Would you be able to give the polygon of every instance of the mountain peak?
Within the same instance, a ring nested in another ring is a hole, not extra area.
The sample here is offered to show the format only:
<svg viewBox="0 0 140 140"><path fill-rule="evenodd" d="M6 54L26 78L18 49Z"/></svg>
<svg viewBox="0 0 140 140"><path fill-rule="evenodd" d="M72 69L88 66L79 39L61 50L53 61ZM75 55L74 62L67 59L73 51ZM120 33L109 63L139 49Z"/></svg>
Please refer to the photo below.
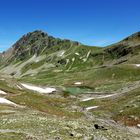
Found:
<svg viewBox="0 0 140 140"><path fill-rule="evenodd" d="M3 52L3 58L11 62L11 61L18 60L24 60L34 55L38 55L47 54L51 51L52 52L54 52L58 50L64 50L70 48L71 46L75 46L75 47L80 45L80 43L75 41L73 41L66 39L61 40L63 39L56 38L52 36L50 36L46 33L40 30L36 30L32 32L30 32L24 35L9 49L5 52Z"/></svg>
<svg viewBox="0 0 140 140"><path fill-rule="evenodd" d="M27 33L27 35L40 35L44 36L44 35L48 36L49 35L45 32L41 30L37 30ZM25 36L26 36L26 35L25 34Z"/></svg>

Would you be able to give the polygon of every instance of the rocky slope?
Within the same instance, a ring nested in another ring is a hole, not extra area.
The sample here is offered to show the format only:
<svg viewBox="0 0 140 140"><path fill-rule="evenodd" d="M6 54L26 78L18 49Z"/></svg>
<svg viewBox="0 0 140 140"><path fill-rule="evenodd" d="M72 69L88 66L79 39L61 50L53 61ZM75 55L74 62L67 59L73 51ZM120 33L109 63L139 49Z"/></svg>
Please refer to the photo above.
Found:
<svg viewBox="0 0 140 140"><path fill-rule="evenodd" d="M106 51L110 54L111 54L114 59L120 59L120 63L125 62L123 61L127 61L131 59L131 60L138 55L139 55L140 49L140 32L138 32L134 34L115 44L112 45L106 48L105 47L105 51Z"/></svg>
<svg viewBox="0 0 140 140"><path fill-rule="evenodd" d="M104 48L98 47L92 47L84 45L78 42L67 40L63 40L52 37L41 31L36 31L23 36L19 41L18 41L8 50L0 54L0 140L7 140L11 139L16 140L22 139L33 140L96 140L138 140L140 136L140 55L140 34L139 32L117 43Z"/></svg>
<svg viewBox="0 0 140 140"><path fill-rule="evenodd" d="M103 48L99 47L91 47L83 45L81 43L68 40L62 40L48 35L48 34L41 31L35 31L26 35L25 35L19 40L8 50L7 51L0 54L2 72L5 72L9 74L14 75L17 77L22 76L36 74L39 72L37 71L43 71L44 69L48 70L56 68L54 69L57 71L63 70L80 69L86 69L91 67L100 66L119 64L126 62L129 63L139 63L139 59L138 61L139 56L140 40L140 34L139 32L130 36L123 40L118 43L112 45L108 47Z"/></svg>
<svg viewBox="0 0 140 140"><path fill-rule="evenodd" d="M71 69L72 67L76 67L76 65L81 66L82 68L82 64L85 63L88 65L92 65L92 60L94 56L91 56L95 53L101 50L101 48L95 47L90 48L92 47L85 46L77 42L72 41L68 40L63 40L49 36L45 33L41 31L34 31L36 32L29 33L25 35L18 41L8 50L7 51L2 53L0 56L2 58L1 62L1 66L6 68L1 71L6 72L8 71L5 69L10 69L10 73L9 71L8 74L16 75L17 72L21 74L17 74L18 76L32 69L37 69L41 70L47 67L47 66L52 67L63 69ZM94 63L100 63L100 62L96 61L96 59Z"/></svg>

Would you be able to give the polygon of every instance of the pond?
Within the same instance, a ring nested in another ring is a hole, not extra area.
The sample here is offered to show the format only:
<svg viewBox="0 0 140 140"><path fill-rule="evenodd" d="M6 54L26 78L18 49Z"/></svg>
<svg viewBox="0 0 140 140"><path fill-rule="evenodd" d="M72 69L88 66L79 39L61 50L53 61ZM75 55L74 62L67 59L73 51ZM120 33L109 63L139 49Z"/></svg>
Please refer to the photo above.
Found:
<svg viewBox="0 0 140 140"><path fill-rule="evenodd" d="M86 94L94 92L94 89L93 88L85 87L81 87L83 86L79 87L67 87L65 88L65 92L67 92L71 94Z"/></svg>

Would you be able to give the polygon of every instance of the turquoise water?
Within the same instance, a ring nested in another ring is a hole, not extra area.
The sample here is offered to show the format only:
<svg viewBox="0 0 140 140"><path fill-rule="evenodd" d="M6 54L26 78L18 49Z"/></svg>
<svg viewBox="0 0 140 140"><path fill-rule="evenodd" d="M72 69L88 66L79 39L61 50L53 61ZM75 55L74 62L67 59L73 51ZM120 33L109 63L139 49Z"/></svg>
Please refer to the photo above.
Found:
<svg viewBox="0 0 140 140"><path fill-rule="evenodd" d="M65 91L71 94L85 94L89 92L93 92L95 90L90 88L84 87L67 87Z"/></svg>

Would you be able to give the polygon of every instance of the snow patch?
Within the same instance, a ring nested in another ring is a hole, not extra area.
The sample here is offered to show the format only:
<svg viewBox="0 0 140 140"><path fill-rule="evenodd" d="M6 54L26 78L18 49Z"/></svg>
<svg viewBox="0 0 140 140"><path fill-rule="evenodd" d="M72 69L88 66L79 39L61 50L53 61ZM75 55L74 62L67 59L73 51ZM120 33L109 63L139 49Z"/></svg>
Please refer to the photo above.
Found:
<svg viewBox="0 0 140 140"><path fill-rule="evenodd" d="M17 106L16 104L4 98L0 98L0 104L7 104Z"/></svg>
<svg viewBox="0 0 140 140"><path fill-rule="evenodd" d="M60 54L61 58L63 56L65 52L64 51Z"/></svg>
<svg viewBox="0 0 140 140"><path fill-rule="evenodd" d="M96 97L99 99L111 97L117 95L115 94L110 94L112 95L107 95Z"/></svg>
<svg viewBox="0 0 140 140"><path fill-rule="evenodd" d="M68 69L66 70L69 71L71 69L73 64L74 64L75 58L72 58L72 62Z"/></svg>
<svg viewBox="0 0 140 140"><path fill-rule="evenodd" d="M75 54L75 55L79 56L80 55L77 51Z"/></svg>
<svg viewBox="0 0 140 140"><path fill-rule="evenodd" d="M18 84L17 86L21 91L22 89Z"/></svg>
<svg viewBox="0 0 140 140"><path fill-rule="evenodd" d="M106 95L93 97L87 98L82 100L83 102L95 99L102 99L111 97L117 95L115 94L109 94L111 95Z"/></svg>
<svg viewBox="0 0 140 140"><path fill-rule="evenodd" d="M91 52L92 51L89 51L86 56L87 57L83 59L83 62L86 62L88 59Z"/></svg>
<svg viewBox="0 0 140 140"><path fill-rule="evenodd" d="M91 52L90 50L87 54L87 60Z"/></svg>
<svg viewBox="0 0 140 140"><path fill-rule="evenodd" d="M0 89L0 94L6 95L7 93L1 90Z"/></svg>
<svg viewBox="0 0 140 140"><path fill-rule="evenodd" d="M92 107L87 107L86 109L87 111L98 108L100 106L90 106Z"/></svg>
<svg viewBox="0 0 140 140"><path fill-rule="evenodd" d="M140 128L140 124L137 124L137 127Z"/></svg>
<svg viewBox="0 0 140 140"><path fill-rule="evenodd" d="M85 58L84 57L83 62L86 62L88 60Z"/></svg>
<svg viewBox="0 0 140 140"><path fill-rule="evenodd" d="M75 58L72 58L73 63L75 60Z"/></svg>
<svg viewBox="0 0 140 140"><path fill-rule="evenodd" d="M57 90L55 88L47 87L48 88L43 88L31 85L25 84L22 83L21 85L27 89L39 92L40 93L51 93L55 91Z"/></svg>
<svg viewBox="0 0 140 140"><path fill-rule="evenodd" d="M140 64L133 64L137 67L140 67Z"/></svg>
<svg viewBox="0 0 140 140"><path fill-rule="evenodd" d="M44 59L45 59L45 57L47 56L43 55L37 57L35 54L34 56L34 60L33 61L37 63Z"/></svg>
<svg viewBox="0 0 140 140"><path fill-rule="evenodd" d="M76 82L73 84L77 85L81 85L83 83L81 82Z"/></svg>
<svg viewBox="0 0 140 140"><path fill-rule="evenodd" d="M35 63L39 62L39 59L38 59L34 61L37 62Z"/></svg>
<svg viewBox="0 0 140 140"><path fill-rule="evenodd" d="M88 101L93 99L95 98L90 97L92 98L87 98L82 100L83 102Z"/></svg>
<svg viewBox="0 0 140 140"><path fill-rule="evenodd" d="M66 59L66 66L67 66L70 60L68 59Z"/></svg>
<svg viewBox="0 0 140 140"><path fill-rule="evenodd" d="M60 57L62 57L64 55L65 51L64 50L59 52L58 52L57 56Z"/></svg>

